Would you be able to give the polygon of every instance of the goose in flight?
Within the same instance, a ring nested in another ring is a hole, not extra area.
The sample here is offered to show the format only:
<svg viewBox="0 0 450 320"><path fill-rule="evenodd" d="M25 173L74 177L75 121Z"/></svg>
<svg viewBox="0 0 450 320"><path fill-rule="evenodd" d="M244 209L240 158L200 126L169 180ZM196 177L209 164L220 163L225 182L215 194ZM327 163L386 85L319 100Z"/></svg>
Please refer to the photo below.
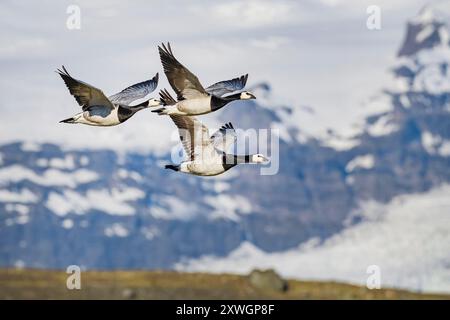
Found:
<svg viewBox="0 0 450 320"><path fill-rule="evenodd" d="M224 125L210 137L208 128L193 116L169 115L172 120L178 128L179 136L188 159L177 165L169 164L164 168L194 175L203 176L213 176L221 174L239 164L248 163L262 163L270 161L261 154L245 155L237 155L225 153L235 143L237 136L232 124L228 123ZM160 92L161 100L167 105L174 105L177 103L166 90Z"/></svg>
<svg viewBox="0 0 450 320"><path fill-rule="evenodd" d="M78 123L95 126L112 126L117 125L126 121L137 112L148 107L161 106L160 99L150 99L137 105L131 106L129 104L138 99L143 98L155 90L158 83L158 72L152 79L135 84L107 98L101 90L95 87L74 78L67 71L63 65L62 70L58 69L57 72L62 78L70 92L82 108L82 112L61 121L63 123Z"/></svg>
<svg viewBox="0 0 450 320"><path fill-rule="evenodd" d="M244 88L247 82L248 74L234 79L222 81L214 84L204 89L197 77L185 67L174 57L170 44L158 46L161 61L166 75L171 86L177 95L178 102L171 106L166 106L151 111L163 115L188 115L188 116L205 114L215 111L236 100L247 100L256 98L252 93L245 91L229 95L226 95Z"/></svg>

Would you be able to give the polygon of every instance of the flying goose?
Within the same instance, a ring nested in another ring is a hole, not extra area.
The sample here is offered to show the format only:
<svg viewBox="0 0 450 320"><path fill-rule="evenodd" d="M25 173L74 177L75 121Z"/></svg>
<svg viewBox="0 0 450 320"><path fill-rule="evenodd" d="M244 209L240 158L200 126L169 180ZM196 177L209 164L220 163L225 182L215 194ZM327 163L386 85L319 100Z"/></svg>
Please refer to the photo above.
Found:
<svg viewBox="0 0 450 320"><path fill-rule="evenodd" d="M137 112L145 108L162 105L159 99L151 99L137 105L131 106L129 104L134 101L145 97L156 89L158 82L158 72L152 79L135 84L107 98L101 90L95 87L74 78L67 71L63 65L61 70L57 68L57 73L61 76L67 87L78 103L82 108L82 112L61 121L63 123L78 123L95 126L114 126L126 121Z"/></svg>
<svg viewBox="0 0 450 320"><path fill-rule="evenodd" d="M239 100L256 99L252 93L245 91L225 96L225 95L244 88L247 82L248 74L241 77L223 81L216 83L205 89L203 87L196 76L180 63L174 56L169 42L167 45L158 46L160 56L164 71L172 88L176 92L178 101L175 105L162 107L151 111L163 115L199 115L209 113L219 109L234 100Z"/></svg>
<svg viewBox="0 0 450 320"><path fill-rule="evenodd" d="M228 123L224 125L210 137L208 128L193 116L169 115L172 120L178 128L179 136L188 159L177 165L169 164L164 168L200 176L213 176L221 174L239 164L246 163L263 163L269 160L261 154L245 155L236 155L226 153L230 146L234 144L237 138L235 130L232 124ZM177 103L166 90L160 92L161 99L165 104L171 106Z"/></svg>

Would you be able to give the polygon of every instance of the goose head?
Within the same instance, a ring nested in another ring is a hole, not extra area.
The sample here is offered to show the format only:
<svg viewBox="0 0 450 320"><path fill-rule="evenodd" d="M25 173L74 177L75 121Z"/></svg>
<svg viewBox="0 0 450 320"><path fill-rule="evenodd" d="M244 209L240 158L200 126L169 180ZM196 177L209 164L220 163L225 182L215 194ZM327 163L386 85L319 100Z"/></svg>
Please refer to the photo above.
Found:
<svg viewBox="0 0 450 320"><path fill-rule="evenodd" d="M241 92L239 98L241 100L243 100L256 99L256 98L252 93L248 91L243 91L245 92Z"/></svg>
<svg viewBox="0 0 450 320"><path fill-rule="evenodd" d="M261 154L253 154L255 155L251 155L250 163L263 163L271 161L268 158Z"/></svg>
<svg viewBox="0 0 450 320"><path fill-rule="evenodd" d="M149 99L148 102L147 107L156 107L162 105L162 103L159 99L151 98L153 99Z"/></svg>

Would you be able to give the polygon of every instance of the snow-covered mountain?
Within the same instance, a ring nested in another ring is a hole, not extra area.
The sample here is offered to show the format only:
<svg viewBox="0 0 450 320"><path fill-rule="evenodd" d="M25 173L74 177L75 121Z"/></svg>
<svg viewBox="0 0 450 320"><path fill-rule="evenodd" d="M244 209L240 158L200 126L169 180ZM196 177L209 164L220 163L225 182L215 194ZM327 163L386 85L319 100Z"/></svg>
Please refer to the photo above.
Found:
<svg viewBox="0 0 450 320"><path fill-rule="evenodd" d="M382 271L382 284L422 290L450 291L449 266L450 225L448 200L450 177L450 106L448 22L434 10L426 10L408 24L406 36L392 73L395 85L378 94L363 109L364 118L350 134L329 130L319 136L310 133L302 124L305 118L314 122L314 108L280 104L272 94L269 84L261 83L253 88L261 98L256 101L239 102L221 110L210 119L217 124L230 121L240 128L278 128L280 137L279 174L261 176L256 166L237 167L220 177L202 178L177 174L161 169L171 156L166 152L137 152L108 149L70 149L54 143L37 144L19 141L0 145L0 266L62 268L74 263L87 268L171 268L198 270L239 272L254 267L274 267L289 277L333 279L365 283L367 265L377 264Z"/></svg>

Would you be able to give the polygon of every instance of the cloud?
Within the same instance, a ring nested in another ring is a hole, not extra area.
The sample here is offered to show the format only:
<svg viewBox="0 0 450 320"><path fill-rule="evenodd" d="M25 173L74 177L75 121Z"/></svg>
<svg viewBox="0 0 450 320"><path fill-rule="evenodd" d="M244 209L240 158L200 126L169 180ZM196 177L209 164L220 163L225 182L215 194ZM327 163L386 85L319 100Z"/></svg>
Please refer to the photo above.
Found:
<svg viewBox="0 0 450 320"><path fill-rule="evenodd" d="M232 1L224 3L214 4L209 10L213 19L218 19L223 22L233 25L239 28L246 27L258 27L278 25L288 24L293 22L299 17L295 15L296 3L284 1L253 1Z"/></svg>
<svg viewBox="0 0 450 320"><path fill-rule="evenodd" d="M288 44L291 40L287 37L274 36L270 36L262 39L255 39L251 40L251 44L256 47L259 48L272 50L277 49L281 46Z"/></svg>
<svg viewBox="0 0 450 320"><path fill-rule="evenodd" d="M1 47L0 48L0 58L4 59L11 58L17 58L18 56L24 59L31 56L30 52L35 58L37 55L42 56L50 52L51 48L50 42L46 39L42 38L37 38L26 37L18 39L16 38L4 39Z"/></svg>
<svg viewBox="0 0 450 320"><path fill-rule="evenodd" d="M366 2L350 1L353 6L337 0L325 3L311 0L303 1L241 1L198 1L187 4L181 1L155 1L151 3L141 1L132 6L116 1L77 2L81 9L81 30L68 30L65 23L67 3L43 6L38 3L14 4L6 2L0 3L0 37L5 40L0 52L0 67L3 76L0 80L0 91L9 94L0 96L0 106L3 116L0 120L0 143L15 141L29 141L59 143L67 148L107 148L121 151L168 152L171 146L166 139L175 128L168 119L143 111L122 125L111 128L101 128L61 125L59 121L81 110L53 70L64 63L74 76L101 89L108 95L160 72L159 88L170 87L162 71L156 47L162 41L171 41L176 55L206 85L249 72L249 85L262 81L269 81L278 100L283 99L291 105L312 105L318 114L312 121L303 121L306 131L314 135L334 125L341 127L353 122L355 111L360 100L386 83L384 71L401 40L405 20L420 9L417 1L389 5L385 0L381 2L384 33L369 33L365 27ZM214 115L203 117L209 125L216 120Z"/></svg>

